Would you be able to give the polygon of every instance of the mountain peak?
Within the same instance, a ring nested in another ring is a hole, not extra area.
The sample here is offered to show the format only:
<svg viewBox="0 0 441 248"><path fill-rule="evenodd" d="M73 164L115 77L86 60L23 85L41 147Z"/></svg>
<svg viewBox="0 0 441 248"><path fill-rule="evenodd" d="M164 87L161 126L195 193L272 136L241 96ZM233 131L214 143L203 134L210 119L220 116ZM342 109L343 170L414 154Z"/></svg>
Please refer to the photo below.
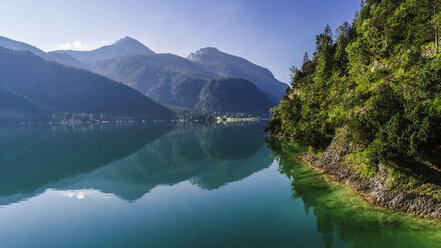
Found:
<svg viewBox="0 0 441 248"><path fill-rule="evenodd" d="M142 44L142 43L135 39L129 36L126 36L118 40L114 43L114 45L128 42L135 42L141 44Z"/></svg>
<svg viewBox="0 0 441 248"><path fill-rule="evenodd" d="M137 55L151 55L156 54L146 46L137 40L131 37L127 36L120 39L110 45L103 46L94 50L88 51L70 51L72 50L55 51L55 52L67 54L81 61L94 61L105 60L113 58L126 56Z"/></svg>
<svg viewBox="0 0 441 248"><path fill-rule="evenodd" d="M205 47L207 48L202 48L197 51L196 53L212 52L221 52L215 47Z"/></svg>
<svg viewBox="0 0 441 248"><path fill-rule="evenodd" d="M216 48L214 47L205 47L207 48L202 48L193 53L189 53L191 54L186 58L192 61L199 59L197 58L204 55L209 55L211 54L214 55L223 53Z"/></svg>
<svg viewBox="0 0 441 248"><path fill-rule="evenodd" d="M274 76L268 69L253 63L241 57L233 55L220 51L216 48L212 47L198 49L195 53L192 53L186 58L198 65L198 66L211 73L221 77L234 77L243 78L248 80L255 85L272 100L276 103L281 99L285 92L287 85L277 80Z"/></svg>

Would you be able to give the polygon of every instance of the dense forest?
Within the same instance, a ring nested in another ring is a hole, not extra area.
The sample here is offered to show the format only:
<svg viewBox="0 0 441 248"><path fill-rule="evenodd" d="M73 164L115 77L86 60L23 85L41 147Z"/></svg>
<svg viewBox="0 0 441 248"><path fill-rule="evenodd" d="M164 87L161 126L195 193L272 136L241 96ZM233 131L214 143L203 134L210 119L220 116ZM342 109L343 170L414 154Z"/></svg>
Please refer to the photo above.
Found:
<svg viewBox="0 0 441 248"><path fill-rule="evenodd" d="M278 106L273 109L273 117L267 128L270 134L288 136L309 147L312 154L320 155L336 139L344 139L350 146L349 152L345 155L345 161L353 165L365 177L372 177L377 172L379 164L386 165L392 178L389 186L406 190L408 192L432 196L441 201L439 178L441 170L441 59L439 37L441 26L441 0L364 0L352 23L345 22L333 32L327 24L322 34L316 35L316 48L311 58L305 53L303 64L300 68L292 68L291 86Z"/></svg>

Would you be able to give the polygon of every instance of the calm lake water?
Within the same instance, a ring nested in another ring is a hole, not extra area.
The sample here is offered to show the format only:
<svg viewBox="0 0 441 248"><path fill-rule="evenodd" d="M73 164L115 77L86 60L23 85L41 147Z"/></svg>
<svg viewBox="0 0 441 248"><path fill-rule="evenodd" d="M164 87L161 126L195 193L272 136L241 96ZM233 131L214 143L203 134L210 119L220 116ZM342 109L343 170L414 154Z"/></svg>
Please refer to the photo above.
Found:
<svg viewBox="0 0 441 248"><path fill-rule="evenodd" d="M265 137L263 131L264 123L197 126L156 123L157 124L95 125L64 126L60 125L4 125L0 127L0 247L194 247L432 247L441 247L441 224L370 206L344 186L328 180L296 159L294 155L304 150L294 143Z"/></svg>

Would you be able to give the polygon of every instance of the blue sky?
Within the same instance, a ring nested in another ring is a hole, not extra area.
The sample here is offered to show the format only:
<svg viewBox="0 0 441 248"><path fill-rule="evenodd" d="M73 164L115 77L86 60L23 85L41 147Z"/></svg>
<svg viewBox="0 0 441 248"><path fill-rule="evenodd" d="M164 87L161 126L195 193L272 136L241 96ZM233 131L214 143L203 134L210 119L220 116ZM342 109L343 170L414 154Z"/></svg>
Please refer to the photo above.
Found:
<svg viewBox="0 0 441 248"><path fill-rule="evenodd" d="M126 0L78 0L74 1L54 0L0 1L0 35L34 45L46 51L64 48L87 50L111 43L125 36L130 36L140 41L156 52L161 53L170 52L184 57L202 47L213 46L225 52L240 56L271 70L280 81L289 82L289 67L301 65L304 52L313 53L315 42L315 35L321 32L327 22L334 29L344 21L352 21L355 11L359 10L361 0L184 0L158 0L154 1Z"/></svg>

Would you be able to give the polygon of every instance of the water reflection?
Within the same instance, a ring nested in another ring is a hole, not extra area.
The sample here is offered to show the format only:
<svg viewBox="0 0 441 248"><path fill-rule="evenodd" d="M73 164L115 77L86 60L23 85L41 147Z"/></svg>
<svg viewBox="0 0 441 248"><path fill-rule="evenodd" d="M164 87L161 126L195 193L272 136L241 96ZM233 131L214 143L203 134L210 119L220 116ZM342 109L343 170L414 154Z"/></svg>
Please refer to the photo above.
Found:
<svg viewBox="0 0 441 248"><path fill-rule="evenodd" d="M123 158L135 152L141 148L169 131L170 127L146 126L119 126L115 125L105 126L94 126L82 127L57 125L53 126L49 125L25 125L23 126L2 126L0 136L1 147L0 168L0 196L7 196L13 194L21 194L30 193L49 184L68 177L87 172Z"/></svg>
<svg viewBox="0 0 441 248"><path fill-rule="evenodd" d="M158 185L171 185L188 180L204 189L216 189L227 183L240 180L270 165L272 160L264 144L261 123L248 123L246 128L233 124L204 126L177 125L170 123L155 124L68 126L59 125L3 126L0 130L0 204L4 205L37 195L50 188L64 190L95 189L105 193L113 194L124 200L132 201L140 198Z"/></svg>
<svg viewBox="0 0 441 248"><path fill-rule="evenodd" d="M440 225L373 207L364 202L346 187L328 180L296 159L294 155L305 150L294 143L275 139L264 139L262 132L263 124L195 126L162 123L139 125L65 126L56 125L26 126L7 126L0 128L0 220L0 247L34 247L36 243L43 247L300 247L438 247L441 239Z"/></svg>
<svg viewBox="0 0 441 248"><path fill-rule="evenodd" d="M441 225L432 221L417 218L400 213L394 212L371 206L355 194L347 187L329 180L324 176L305 165L294 156L305 150L291 141L272 138L266 140L279 162L279 170L291 178L292 199L302 199L306 213L312 212L316 218L318 232L322 234L323 242L327 248L338 242L342 241L352 247L436 247L441 239L440 229Z"/></svg>

